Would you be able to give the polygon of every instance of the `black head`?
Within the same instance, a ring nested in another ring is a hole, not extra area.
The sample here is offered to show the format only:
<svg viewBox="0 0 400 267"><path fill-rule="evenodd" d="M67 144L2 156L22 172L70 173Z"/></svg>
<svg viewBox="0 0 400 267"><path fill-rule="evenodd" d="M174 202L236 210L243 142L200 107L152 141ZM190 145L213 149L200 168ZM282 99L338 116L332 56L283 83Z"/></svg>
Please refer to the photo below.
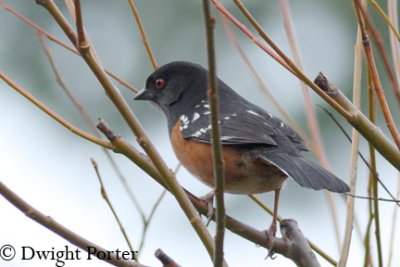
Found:
<svg viewBox="0 0 400 267"><path fill-rule="evenodd" d="M200 65L188 62L180 61L172 62L162 66L155 71L147 78L145 88L140 91L135 97L134 100L150 100L160 107L166 115L169 124L174 123L179 116L183 112L199 103L202 100L206 98L207 84L207 71Z"/></svg>

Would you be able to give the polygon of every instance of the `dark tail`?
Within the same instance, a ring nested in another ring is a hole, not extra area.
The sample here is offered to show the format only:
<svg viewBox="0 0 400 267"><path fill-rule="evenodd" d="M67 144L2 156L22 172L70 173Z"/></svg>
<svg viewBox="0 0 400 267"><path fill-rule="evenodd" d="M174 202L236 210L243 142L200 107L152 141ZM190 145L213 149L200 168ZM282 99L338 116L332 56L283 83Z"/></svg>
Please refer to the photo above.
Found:
<svg viewBox="0 0 400 267"><path fill-rule="evenodd" d="M271 163L283 171L289 176L293 178L299 185L317 190L324 189L334 192L340 193L349 192L350 190L349 186L340 179L320 166L320 165L316 163L311 160L306 159L302 157L296 157L290 156L284 153L273 153L269 154L265 154L260 158L266 162Z"/></svg>

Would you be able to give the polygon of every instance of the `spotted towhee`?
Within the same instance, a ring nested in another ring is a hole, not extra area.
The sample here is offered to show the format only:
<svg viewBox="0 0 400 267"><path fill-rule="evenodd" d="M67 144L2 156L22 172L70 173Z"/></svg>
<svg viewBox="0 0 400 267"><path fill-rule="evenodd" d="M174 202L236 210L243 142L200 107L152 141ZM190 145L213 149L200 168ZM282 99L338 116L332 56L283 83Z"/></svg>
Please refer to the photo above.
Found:
<svg viewBox="0 0 400 267"><path fill-rule="evenodd" d="M299 185L317 190L322 189L340 193L349 191L348 185L313 161L304 158L301 152L308 150L302 139L294 130L272 114L249 102L234 91L222 81L218 79L219 106L221 135L220 139L223 149L223 158L225 174L225 188L226 192L238 194L250 194L275 191L274 217L268 233L275 235L276 231L276 219L280 188L287 177L293 178ZM210 187L214 185L211 140L210 109L207 96L207 71L199 65L188 62L172 62L161 67L151 74L146 81L146 87L136 95L135 100L150 100L160 107L167 117L170 138L174 152L182 164L195 176Z"/></svg>

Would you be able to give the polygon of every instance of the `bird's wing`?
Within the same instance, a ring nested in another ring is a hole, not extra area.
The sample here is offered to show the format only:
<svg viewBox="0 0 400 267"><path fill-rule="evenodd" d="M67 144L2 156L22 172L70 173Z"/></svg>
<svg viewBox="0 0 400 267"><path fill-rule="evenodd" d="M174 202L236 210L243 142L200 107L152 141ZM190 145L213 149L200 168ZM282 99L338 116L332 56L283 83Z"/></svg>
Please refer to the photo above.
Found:
<svg viewBox="0 0 400 267"><path fill-rule="evenodd" d="M297 133L290 127L285 124L278 118L256 106L247 105L240 107L231 106L228 108L222 106L220 112L220 139L222 144L230 145L251 144L263 144L273 146L277 146L279 137L285 136L288 139L289 143L294 145L300 150L307 150L303 141ZM211 136L210 113L208 102L204 101L196 106L192 114L185 114L180 117L181 131L184 138L206 143L211 143Z"/></svg>

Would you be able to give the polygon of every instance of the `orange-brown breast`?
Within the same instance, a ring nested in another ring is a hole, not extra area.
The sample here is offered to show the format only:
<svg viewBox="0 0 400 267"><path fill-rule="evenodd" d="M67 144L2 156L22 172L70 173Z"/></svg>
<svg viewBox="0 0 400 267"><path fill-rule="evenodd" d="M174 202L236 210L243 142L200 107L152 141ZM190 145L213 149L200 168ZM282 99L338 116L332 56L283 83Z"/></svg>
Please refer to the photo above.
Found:
<svg viewBox="0 0 400 267"><path fill-rule="evenodd" d="M243 146L223 146L223 157L225 176L225 191L230 193L243 194L250 194L271 191L281 188L283 182L287 177L284 173L274 166L266 164L251 157L249 151ZM184 140L179 129L179 121L173 128L171 134L171 142L175 153L180 162L195 176L210 187L214 187L213 168L212 149L211 145L190 140Z"/></svg>

